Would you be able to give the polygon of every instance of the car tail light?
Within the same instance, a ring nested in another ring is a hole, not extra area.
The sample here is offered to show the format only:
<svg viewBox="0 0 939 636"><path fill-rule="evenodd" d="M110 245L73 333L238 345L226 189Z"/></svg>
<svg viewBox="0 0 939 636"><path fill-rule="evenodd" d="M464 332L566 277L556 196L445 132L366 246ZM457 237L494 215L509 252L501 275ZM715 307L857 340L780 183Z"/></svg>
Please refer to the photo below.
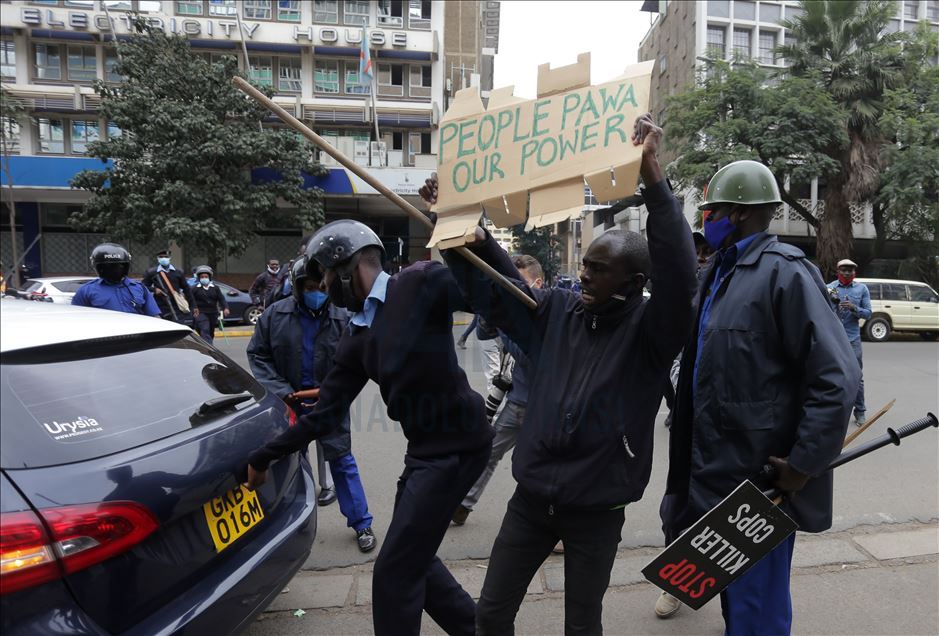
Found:
<svg viewBox="0 0 939 636"><path fill-rule="evenodd" d="M45 528L33 512L20 512L0 515L0 568L2 588L1 595L52 580L62 575L76 572L125 552L141 542L159 527L157 520L144 506L131 502L109 502L44 509L39 511L45 523Z"/></svg>

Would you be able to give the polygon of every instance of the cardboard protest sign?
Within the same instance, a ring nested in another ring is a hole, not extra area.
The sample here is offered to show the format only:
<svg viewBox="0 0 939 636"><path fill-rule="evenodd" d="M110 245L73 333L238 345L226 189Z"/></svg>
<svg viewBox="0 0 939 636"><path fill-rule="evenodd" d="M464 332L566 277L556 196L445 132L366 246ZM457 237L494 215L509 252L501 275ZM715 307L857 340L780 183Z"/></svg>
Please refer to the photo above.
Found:
<svg viewBox="0 0 939 636"><path fill-rule="evenodd" d="M797 529L797 524L775 505L750 481L745 481L721 502L694 524L641 571L648 580L695 610L703 606L770 552Z"/></svg>
<svg viewBox="0 0 939 636"><path fill-rule="evenodd" d="M647 113L653 61L630 66L622 76L598 86L590 86L589 54L581 54L576 64L555 69L545 65L539 66L538 99L528 100L513 96L513 86L493 91L487 109L482 106L477 86L459 91L440 124L438 156L438 198L434 211L438 213L438 223L429 245L445 247L464 244L462 238L477 224L482 207L496 227L507 227L529 220L529 225L539 226L565 218L583 208L585 179L599 200L610 201L635 193L642 148L634 146L630 138L636 117Z"/></svg>

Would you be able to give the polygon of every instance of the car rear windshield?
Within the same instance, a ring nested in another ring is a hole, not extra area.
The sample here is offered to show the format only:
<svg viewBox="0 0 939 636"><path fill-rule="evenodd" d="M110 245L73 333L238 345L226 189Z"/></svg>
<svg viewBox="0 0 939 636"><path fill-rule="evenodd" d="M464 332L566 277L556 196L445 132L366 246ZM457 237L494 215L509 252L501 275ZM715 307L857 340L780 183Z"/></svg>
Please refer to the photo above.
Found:
<svg viewBox="0 0 939 636"><path fill-rule="evenodd" d="M173 332L156 335L113 339L5 353L0 360L0 465L4 468L31 468L90 460L160 440L206 423L207 417L194 415L206 401L247 392L251 395L231 409L247 408L264 395L264 389L243 369L189 333Z"/></svg>
<svg viewBox="0 0 939 636"><path fill-rule="evenodd" d="M30 292L37 291L43 287L43 283L41 281L31 280L27 280L21 287L21 291Z"/></svg>

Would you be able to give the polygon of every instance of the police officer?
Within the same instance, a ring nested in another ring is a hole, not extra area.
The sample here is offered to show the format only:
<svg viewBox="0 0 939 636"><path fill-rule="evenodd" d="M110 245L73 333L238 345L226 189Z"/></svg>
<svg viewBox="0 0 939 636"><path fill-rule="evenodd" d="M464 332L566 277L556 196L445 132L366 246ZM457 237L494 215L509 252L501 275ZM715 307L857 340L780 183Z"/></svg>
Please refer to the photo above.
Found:
<svg viewBox="0 0 939 636"><path fill-rule="evenodd" d="M201 265L194 269L197 283L192 289L192 294L198 314L195 319L195 327L202 338L211 344L214 339L214 332L218 325L220 310L225 318L230 314L225 297L220 288L213 283L214 273L208 265Z"/></svg>
<svg viewBox="0 0 939 636"><path fill-rule="evenodd" d="M187 282L184 273L171 264L171 254L169 250L161 250L156 254L157 260L157 265L147 270L141 282L153 293L154 297L164 319L186 324L193 318L198 317L198 310L194 305L191 289ZM180 295L186 305L181 305L177 299Z"/></svg>
<svg viewBox="0 0 939 636"><path fill-rule="evenodd" d="M333 303L355 312L336 352L332 369L320 385L319 399L311 413L248 458L248 487L254 489L264 483L270 463L339 428L350 405L370 378L378 384L390 418L399 422L408 441L403 472L399 478L392 520L374 567L372 587L374 632L379 636L420 634L423 609L447 634L468 635L475 634L475 604L436 555L453 513L488 463L493 433L485 418L483 398L473 391L457 361L452 334L452 313L467 309L450 270L437 261L422 261L390 277L382 268L384 249L378 236L363 223L345 219L323 226L307 246L307 256L325 269L323 283Z"/></svg>
<svg viewBox="0 0 939 636"><path fill-rule="evenodd" d="M103 243L94 248L90 257L91 264L99 278L82 285L77 291L72 300L73 305L99 308L151 316L160 316L160 311L149 290L139 282L127 278L131 261L131 255L126 249L119 245L111 243Z"/></svg>

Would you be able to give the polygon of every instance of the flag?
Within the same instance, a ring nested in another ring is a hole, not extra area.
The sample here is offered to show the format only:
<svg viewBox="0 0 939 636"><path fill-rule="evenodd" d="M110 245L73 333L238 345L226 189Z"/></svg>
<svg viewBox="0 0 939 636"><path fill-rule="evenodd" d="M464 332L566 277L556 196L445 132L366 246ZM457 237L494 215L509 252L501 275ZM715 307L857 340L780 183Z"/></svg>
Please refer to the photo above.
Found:
<svg viewBox="0 0 939 636"><path fill-rule="evenodd" d="M373 70L369 47L368 46L368 38L367 29L363 28L362 33L360 53L359 78L360 84L370 84L373 76ZM369 82L364 81L366 76Z"/></svg>

